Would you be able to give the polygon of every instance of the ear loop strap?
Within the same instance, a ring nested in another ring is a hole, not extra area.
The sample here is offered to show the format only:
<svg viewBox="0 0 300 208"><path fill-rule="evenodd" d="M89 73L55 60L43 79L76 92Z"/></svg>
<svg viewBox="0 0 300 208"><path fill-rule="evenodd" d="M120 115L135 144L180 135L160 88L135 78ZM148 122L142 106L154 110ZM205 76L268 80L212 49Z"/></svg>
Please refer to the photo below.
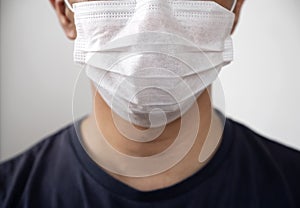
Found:
<svg viewBox="0 0 300 208"><path fill-rule="evenodd" d="M237 2L237 0L234 0L232 7L230 11L233 12L236 6Z"/></svg>
<svg viewBox="0 0 300 208"><path fill-rule="evenodd" d="M65 3L70 10L74 13L74 11L70 3L69 4L69 0L64 0Z"/></svg>

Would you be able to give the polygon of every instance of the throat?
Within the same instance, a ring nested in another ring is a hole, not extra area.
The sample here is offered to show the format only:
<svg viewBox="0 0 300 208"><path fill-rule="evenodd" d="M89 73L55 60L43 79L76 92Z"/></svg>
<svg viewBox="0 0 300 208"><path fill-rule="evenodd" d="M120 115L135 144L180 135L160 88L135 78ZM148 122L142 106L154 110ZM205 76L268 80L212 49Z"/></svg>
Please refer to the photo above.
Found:
<svg viewBox="0 0 300 208"><path fill-rule="evenodd" d="M117 180L137 190L146 191L156 190L174 185L186 179L202 168L209 160L217 148L218 142L222 134L221 129L217 126L221 126L220 122L212 122L215 115L212 110L208 94L205 93L198 98L197 102L202 121L197 124L197 133L194 141L190 144L184 143L190 136L190 129L188 128L184 131L183 142L175 152L168 153L167 151L175 142L180 130L181 123L185 116L190 117L189 111L181 118L174 121L167 125L161 134L153 140L145 142L138 142L124 137L115 126L111 114L111 110L99 96L95 102L99 106L95 106L95 114L91 115L81 123L82 141L89 156L107 173ZM101 143L101 137L105 137L105 142L111 147L122 155L128 156L128 159L119 158L114 154L109 153L107 148L103 148L105 143ZM208 157L200 161L198 156L209 139L206 150ZM215 132L220 131L219 134L214 134L210 139L208 134L210 129ZM191 147L180 156L180 152L182 148L186 148L187 144ZM194 125L187 119L185 124L188 126ZM157 155L162 156L160 160L155 158ZM147 132L148 129L138 129ZM151 161L147 159L154 156ZM147 133L141 135L147 137ZM177 156L179 159L174 161ZM134 158L133 160L128 160Z"/></svg>

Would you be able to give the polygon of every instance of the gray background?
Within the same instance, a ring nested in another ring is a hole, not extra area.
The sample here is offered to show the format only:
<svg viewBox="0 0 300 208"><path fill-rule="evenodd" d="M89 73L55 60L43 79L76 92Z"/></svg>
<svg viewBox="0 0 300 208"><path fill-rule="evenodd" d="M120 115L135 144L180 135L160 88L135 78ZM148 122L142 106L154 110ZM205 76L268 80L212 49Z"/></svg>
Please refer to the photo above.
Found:
<svg viewBox="0 0 300 208"><path fill-rule="evenodd" d="M57 20L55 14L47 0L29 0L25 1L13 0L0 0L1 10L1 68L0 139L0 159L4 160L23 151L46 136L72 121L72 98L76 81L80 68L74 64L72 59L73 43L65 38ZM240 23L233 37L235 49L235 61L230 65L224 68L220 77L225 92L226 102L226 114L242 122L258 132L292 147L300 149L300 115L299 111L300 101L300 4L299 0L252 0L246 1L242 14ZM82 75L80 81L76 86L75 107L75 119L89 112L91 103L89 83Z"/></svg>

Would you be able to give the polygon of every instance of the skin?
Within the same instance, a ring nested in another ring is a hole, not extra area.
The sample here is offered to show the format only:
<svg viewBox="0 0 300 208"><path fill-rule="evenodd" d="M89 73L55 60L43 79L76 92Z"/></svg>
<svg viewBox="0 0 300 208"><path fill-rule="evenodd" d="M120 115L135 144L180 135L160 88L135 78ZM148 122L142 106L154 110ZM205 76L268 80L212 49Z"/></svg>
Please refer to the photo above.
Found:
<svg viewBox="0 0 300 208"><path fill-rule="evenodd" d="M162 134L153 141L144 143L132 141L124 137L115 127L112 117L112 111L91 84L91 89L94 96L93 104L94 110L82 123L81 127L81 131L83 142L88 152L96 163L101 157L101 153L98 149L99 144L98 139L100 135L99 129L110 144L119 151L128 155L143 157L159 153L168 147L176 138L180 126L181 118L177 119L166 126ZM222 134L222 126L221 122L213 112L210 101L210 87L202 93L197 100L198 107L201 117L201 121L199 125L197 138L192 148L181 161L171 168L159 174L146 177L128 177L120 175L104 170L113 177L122 182L136 189L143 191L147 191L154 190L170 186L183 180L195 173L200 169L215 155L212 153L208 159L201 163L198 160L199 153L203 146L204 142L207 137L209 129L212 129L214 133L208 146L213 146L217 143ZM63 0L49 0L57 14L60 23L67 37L73 41L76 37L76 29L74 23L74 18L73 14L66 6ZM238 22L241 8L243 4L244 0L238 0L234 12L236 15L232 34L235 29ZM228 0L217 0L216 2L230 10L231 4ZM85 0L70 0L70 4ZM137 129L144 130L141 127L135 126ZM213 153L218 150L215 147ZM117 120L122 119L116 116ZM215 122L211 122L213 119Z"/></svg>

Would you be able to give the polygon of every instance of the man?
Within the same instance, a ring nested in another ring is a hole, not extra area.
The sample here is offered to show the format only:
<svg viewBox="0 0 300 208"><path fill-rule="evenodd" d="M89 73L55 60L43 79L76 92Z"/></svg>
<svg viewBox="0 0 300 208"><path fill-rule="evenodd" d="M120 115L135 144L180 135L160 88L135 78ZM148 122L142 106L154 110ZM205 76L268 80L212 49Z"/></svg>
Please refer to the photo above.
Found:
<svg viewBox="0 0 300 208"><path fill-rule="evenodd" d="M294 150L260 136L244 126L224 117L222 113L213 109L210 97L210 85L218 73L220 67L230 62L230 45L226 40L237 24L243 0L227 0L184 2L174 4L164 0L114 1L95 2L80 0L67 1L59 0L50 1L68 38L75 40L75 61L83 64L92 83L94 109L93 113L60 130L20 155L0 165L0 207L7 207L184 207L300 207L300 153ZM178 107L168 104L172 99L157 88L170 92L177 99L183 100ZM187 67L188 76L180 74L186 68L180 63L183 59L193 67ZM125 53L134 51L134 54L120 60L120 51ZM167 56L166 52L180 58L176 66L171 64L176 60ZM175 78L177 84L171 85L175 90L170 89L169 85ZM173 73L178 65L181 66L179 72ZM142 67L148 69L152 66L147 72L138 69ZM126 97L133 96L132 100L126 102ZM185 99L184 95L192 95L190 99ZM110 68L103 73L107 63ZM144 84L150 79L152 84ZM190 84L191 75L194 85ZM112 58L117 53L117 60ZM139 89L142 84L146 88ZM130 106L128 111L126 104Z"/></svg>

